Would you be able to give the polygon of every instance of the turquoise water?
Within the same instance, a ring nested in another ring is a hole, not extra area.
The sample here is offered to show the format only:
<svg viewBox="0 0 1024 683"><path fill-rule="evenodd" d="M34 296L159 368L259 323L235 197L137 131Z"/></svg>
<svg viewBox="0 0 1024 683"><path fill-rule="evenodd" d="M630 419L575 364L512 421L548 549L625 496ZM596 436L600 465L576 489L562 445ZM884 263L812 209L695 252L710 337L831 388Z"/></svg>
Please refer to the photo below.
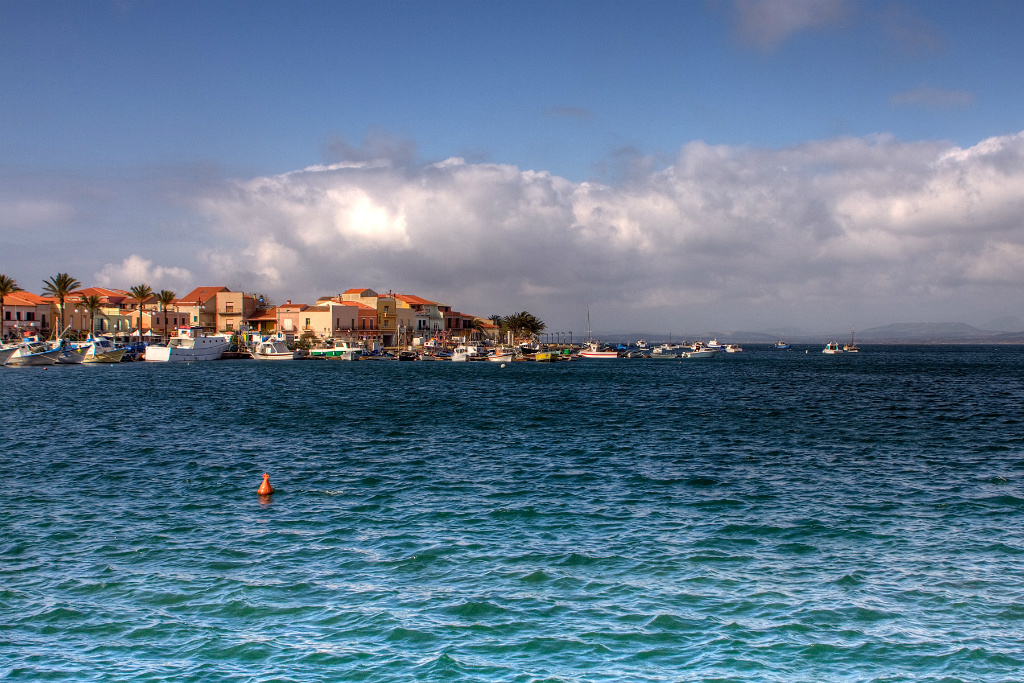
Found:
<svg viewBox="0 0 1024 683"><path fill-rule="evenodd" d="M1024 348L868 347L857 357L754 348L708 361L584 361L565 364L245 362L0 369L0 675L13 680L138 681L959 681L974 683L1021 681L1024 664ZM254 495L265 470L277 490L269 501Z"/></svg>

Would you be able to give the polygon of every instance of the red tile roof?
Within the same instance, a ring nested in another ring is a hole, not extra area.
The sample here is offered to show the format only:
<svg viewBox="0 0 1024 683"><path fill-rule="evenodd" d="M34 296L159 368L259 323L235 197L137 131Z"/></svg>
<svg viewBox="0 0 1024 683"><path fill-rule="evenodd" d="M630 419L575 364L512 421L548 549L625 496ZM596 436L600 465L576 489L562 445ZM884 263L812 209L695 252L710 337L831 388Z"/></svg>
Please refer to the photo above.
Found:
<svg viewBox="0 0 1024 683"><path fill-rule="evenodd" d="M197 287L188 294L173 301L177 304L194 304L197 300L204 304L220 292L226 292L230 291L227 287L221 286L206 286L202 287Z"/></svg>

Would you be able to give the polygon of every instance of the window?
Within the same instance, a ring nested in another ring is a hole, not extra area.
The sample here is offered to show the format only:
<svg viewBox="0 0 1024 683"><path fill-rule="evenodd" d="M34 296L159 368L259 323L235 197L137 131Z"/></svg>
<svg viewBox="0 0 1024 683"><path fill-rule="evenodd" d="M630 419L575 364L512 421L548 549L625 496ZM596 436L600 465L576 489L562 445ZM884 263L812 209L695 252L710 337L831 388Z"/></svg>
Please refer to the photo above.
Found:
<svg viewBox="0 0 1024 683"><path fill-rule="evenodd" d="M233 328L233 323L229 322L227 323L226 324L226 330L229 331L233 331L234 327Z"/></svg>
<svg viewBox="0 0 1024 683"><path fill-rule="evenodd" d="M5 311L5 319L9 321L12 320L12 312L10 311Z"/></svg>
<svg viewBox="0 0 1024 683"><path fill-rule="evenodd" d="M384 316L389 315L389 308L388 306L384 306Z"/></svg>
<svg viewBox="0 0 1024 683"><path fill-rule="evenodd" d="M225 312L228 313L232 313L233 311L233 303L229 302L225 304Z"/></svg>
<svg viewBox="0 0 1024 683"><path fill-rule="evenodd" d="M34 312L26 312L26 320L29 321L33 321L34 319Z"/></svg>
<svg viewBox="0 0 1024 683"><path fill-rule="evenodd" d="M16 318L17 320L21 320L22 319L22 315L20 311L19 310L16 314Z"/></svg>

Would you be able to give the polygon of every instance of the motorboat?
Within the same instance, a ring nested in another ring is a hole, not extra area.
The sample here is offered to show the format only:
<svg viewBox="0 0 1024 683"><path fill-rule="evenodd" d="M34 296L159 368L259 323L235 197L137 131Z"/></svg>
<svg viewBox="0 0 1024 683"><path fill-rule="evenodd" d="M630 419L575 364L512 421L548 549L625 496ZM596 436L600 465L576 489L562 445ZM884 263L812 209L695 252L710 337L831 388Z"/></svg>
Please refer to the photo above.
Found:
<svg viewBox="0 0 1024 683"><path fill-rule="evenodd" d="M534 356L534 360L537 362L555 362L558 357L558 353L554 351L538 351Z"/></svg>
<svg viewBox="0 0 1024 683"><path fill-rule="evenodd" d="M150 345L146 347L144 357L145 361L166 362L184 362L218 360L227 349L230 343L230 338L224 335L204 335L200 327L179 328L176 335L169 340L166 345Z"/></svg>
<svg viewBox="0 0 1024 683"><path fill-rule="evenodd" d="M55 365L61 352L59 347L51 348L36 337L27 337L15 346L14 353L8 357L6 364L16 366L30 366Z"/></svg>
<svg viewBox="0 0 1024 683"><path fill-rule="evenodd" d="M724 351L727 353L739 353L743 351L742 347L736 344L726 344L724 347Z"/></svg>
<svg viewBox="0 0 1024 683"><path fill-rule="evenodd" d="M835 354L839 354L844 353L842 349L836 341L832 341L827 344L822 353L831 355Z"/></svg>
<svg viewBox="0 0 1024 683"><path fill-rule="evenodd" d="M410 350L404 350L399 352L398 357L398 361L416 361L420 360L419 354L414 351Z"/></svg>
<svg viewBox="0 0 1024 683"><path fill-rule="evenodd" d="M500 348L496 348L493 353L486 356L486 360L490 362L511 362L514 358L514 352L512 349Z"/></svg>
<svg viewBox="0 0 1024 683"><path fill-rule="evenodd" d="M127 349L118 347L109 339L105 337L94 337L90 335L86 342L82 345L85 349L83 363L116 363L120 362L126 353Z"/></svg>
<svg viewBox="0 0 1024 683"><path fill-rule="evenodd" d="M699 341L693 344L692 351L682 353L680 358L685 359L708 359L713 357L718 353L719 349L717 348L712 348L703 342Z"/></svg>
<svg viewBox="0 0 1024 683"><path fill-rule="evenodd" d="M679 357L683 350L682 347L676 344L664 343L654 348L651 352L651 358L658 359L675 359Z"/></svg>
<svg viewBox="0 0 1024 683"><path fill-rule="evenodd" d="M257 360L295 360L300 358L304 355L303 351L299 349L293 350L288 348L285 336L278 334L273 336L265 338L258 343L256 347L251 353L252 357Z"/></svg>
<svg viewBox="0 0 1024 683"><path fill-rule="evenodd" d="M791 345L781 340L778 340L774 345L774 349L781 349L786 350L791 349Z"/></svg>
<svg viewBox="0 0 1024 683"><path fill-rule="evenodd" d="M488 357L485 348L475 344L463 344L455 347L452 354L452 361L471 361L484 360Z"/></svg>
<svg viewBox="0 0 1024 683"><path fill-rule="evenodd" d="M342 360L358 360L365 350L362 347L354 343L348 341L336 339L329 339L310 349L308 354L312 358L324 358Z"/></svg>
<svg viewBox="0 0 1024 683"><path fill-rule="evenodd" d="M5 365L10 358L18 349L17 345L4 345L0 347L0 366Z"/></svg>
<svg viewBox="0 0 1024 683"><path fill-rule="evenodd" d="M706 343L700 342L705 348L717 351L723 349L723 345L718 342L717 339L713 339Z"/></svg>

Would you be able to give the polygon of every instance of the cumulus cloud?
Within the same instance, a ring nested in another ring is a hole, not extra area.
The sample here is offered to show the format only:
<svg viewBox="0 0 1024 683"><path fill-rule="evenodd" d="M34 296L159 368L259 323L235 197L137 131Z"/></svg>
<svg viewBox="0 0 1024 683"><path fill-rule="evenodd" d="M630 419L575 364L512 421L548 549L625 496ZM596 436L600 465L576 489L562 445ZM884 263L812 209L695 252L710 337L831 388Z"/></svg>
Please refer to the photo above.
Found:
<svg viewBox="0 0 1024 683"><path fill-rule="evenodd" d="M533 306L555 315L593 303L652 319L690 307L742 314L795 304L808 312L833 310L854 300L878 302L973 288L1020 293L1024 287L1024 133L986 140L966 150L937 143L906 143L884 136L817 141L778 150L689 143L669 167L632 176L620 186L572 182L554 175L498 164L472 164L460 159L419 167L367 162L315 167L275 176L243 180L203 198L200 209L217 233L235 243L237 248L210 250L205 261L230 277L257 279L284 289L289 298L359 286L383 287L437 298L458 297L450 302L478 314Z"/></svg>
<svg viewBox="0 0 1024 683"><path fill-rule="evenodd" d="M796 33L813 29L818 29L839 23L848 16L849 10L845 0L734 0L735 30L741 39L759 49L766 51L772 50L783 43Z"/></svg>
<svg viewBox="0 0 1024 683"><path fill-rule="evenodd" d="M97 284L102 287L124 288L145 283L157 291L163 289L178 290L181 295L186 287L191 290L193 277L189 270L178 267L154 266L153 262L140 256L133 254L120 263L104 265L100 271L94 274Z"/></svg>

